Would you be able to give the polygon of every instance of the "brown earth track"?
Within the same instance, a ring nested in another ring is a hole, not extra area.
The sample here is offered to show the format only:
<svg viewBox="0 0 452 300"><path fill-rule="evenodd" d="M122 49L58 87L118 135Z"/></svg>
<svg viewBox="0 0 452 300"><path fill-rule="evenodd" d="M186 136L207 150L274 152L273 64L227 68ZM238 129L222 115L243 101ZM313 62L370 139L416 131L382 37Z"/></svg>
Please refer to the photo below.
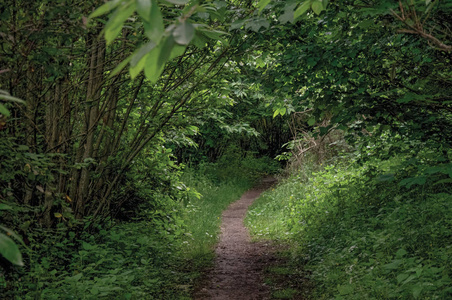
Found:
<svg viewBox="0 0 452 300"><path fill-rule="evenodd" d="M215 251L216 255L214 268L208 271L198 288L195 291L193 298L200 300L210 299L223 300L257 300L270 299L270 291L263 281L263 274L265 270L271 263L275 261L274 252L268 243L255 243L251 242L249 234L243 222L248 208L261 193L272 186L276 181L274 178L270 177L263 180L259 185L244 193L240 199L232 204L223 212L220 239Z"/></svg>

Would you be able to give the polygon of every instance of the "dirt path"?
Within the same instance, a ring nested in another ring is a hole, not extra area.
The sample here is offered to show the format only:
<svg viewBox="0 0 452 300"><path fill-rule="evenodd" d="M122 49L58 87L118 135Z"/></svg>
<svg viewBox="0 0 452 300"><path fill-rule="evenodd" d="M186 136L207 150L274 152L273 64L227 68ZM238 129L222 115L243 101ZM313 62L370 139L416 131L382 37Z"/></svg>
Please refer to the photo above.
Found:
<svg viewBox="0 0 452 300"><path fill-rule="evenodd" d="M271 249L264 243L251 243L249 234L243 223L248 208L258 196L277 181L273 178L265 178L261 184L243 194L239 200L230 205L228 209L223 212L220 239L216 249L216 258L214 268L207 273L202 285L194 294L194 299L203 300L203 299L232 300L270 299L270 295L269 291L263 282L263 271L274 259Z"/></svg>

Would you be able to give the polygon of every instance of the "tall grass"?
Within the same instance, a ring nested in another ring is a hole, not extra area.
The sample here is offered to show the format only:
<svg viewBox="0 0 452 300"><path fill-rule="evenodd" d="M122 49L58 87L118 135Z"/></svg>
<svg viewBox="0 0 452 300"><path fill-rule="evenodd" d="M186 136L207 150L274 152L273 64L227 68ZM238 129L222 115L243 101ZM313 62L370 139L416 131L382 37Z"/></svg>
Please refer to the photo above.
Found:
<svg viewBox="0 0 452 300"><path fill-rule="evenodd" d="M295 174L271 191L263 195L251 208L247 217L247 223L254 238L285 240L289 245L294 263L305 268L315 286L311 298L319 299L452 299L452 190L450 186L438 184L432 181L407 187L406 182L411 182L399 174L384 174L404 158L398 158L388 162L375 161L361 166L355 165L328 167L323 171L312 173L307 181L304 174ZM400 173L406 172L407 168L402 168Z"/></svg>

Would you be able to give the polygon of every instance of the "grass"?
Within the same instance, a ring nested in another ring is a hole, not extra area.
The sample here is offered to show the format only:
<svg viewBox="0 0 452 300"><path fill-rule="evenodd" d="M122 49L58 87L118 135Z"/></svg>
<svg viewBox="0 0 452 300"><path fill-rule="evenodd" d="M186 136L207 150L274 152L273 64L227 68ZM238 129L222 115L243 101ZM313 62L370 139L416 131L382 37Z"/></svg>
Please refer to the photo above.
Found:
<svg viewBox="0 0 452 300"><path fill-rule="evenodd" d="M246 217L245 222L254 240L277 240L283 242L289 242L292 234L290 231L287 223L290 210L289 204L290 206L291 196L293 199L293 187L289 182L285 182L285 184L281 184L277 187L265 192L251 205Z"/></svg>
<svg viewBox="0 0 452 300"><path fill-rule="evenodd" d="M266 239L275 240L288 245L287 265L306 270L294 276L308 276L314 287L310 296L315 299L445 299L452 298L452 246L451 242L452 222L452 198L450 186L435 184L434 180L407 188L404 182L412 182L399 175L407 170L394 174L394 180L386 180L385 173L397 163L393 162L375 162L359 166L355 165L328 167L323 171L311 174L308 180L296 174L281 183L273 190L262 195L250 209L246 221L254 239ZM302 284L288 283L284 286L274 285L276 298L287 294L277 290L294 289L301 293L303 289ZM283 274L285 270L275 268L272 275Z"/></svg>
<svg viewBox="0 0 452 300"><path fill-rule="evenodd" d="M186 185L200 193L200 197L193 196L189 197L183 217L189 232L184 242L184 256L195 263L205 267L207 265L212 262L213 255L213 246L217 243L221 220L221 214L233 201L238 200L243 193L252 186L252 182L248 178L238 177L223 181L219 181L216 176L212 176L213 170L208 168L195 171L189 169L184 175L182 179Z"/></svg>
<svg viewBox="0 0 452 300"><path fill-rule="evenodd" d="M285 288L287 289L280 290L273 292L272 297L278 299L292 299L298 292L297 290L289 288Z"/></svg>
<svg viewBox="0 0 452 300"><path fill-rule="evenodd" d="M17 267L4 273L0 271L0 294L2 299L109 299L190 299L193 288L202 271L213 263L214 246L217 242L220 229L221 215L230 203L240 198L243 193L253 185L256 179L268 172L276 170L276 165L267 163L269 159L254 159L250 157L243 160L234 160L225 158L217 164L204 164L195 168L188 168L180 179L175 174L171 193L154 191L145 182L136 190L140 206L130 208L133 217L126 217L95 225L93 231L78 234L65 227L48 230L41 230L28 235L32 245L24 255L28 269Z"/></svg>

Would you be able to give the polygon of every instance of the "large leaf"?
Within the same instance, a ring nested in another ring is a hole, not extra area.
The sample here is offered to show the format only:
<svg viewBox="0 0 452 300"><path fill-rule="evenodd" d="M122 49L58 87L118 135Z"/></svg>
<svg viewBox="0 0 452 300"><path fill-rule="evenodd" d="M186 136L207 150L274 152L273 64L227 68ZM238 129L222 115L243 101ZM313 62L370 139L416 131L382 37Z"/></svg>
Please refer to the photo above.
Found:
<svg viewBox="0 0 452 300"><path fill-rule="evenodd" d="M107 44L111 44L121 31L125 22L134 12L136 7L135 3L130 2L117 8L105 26L104 30L104 34Z"/></svg>
<svg viewBox="0 0 452 300"><path fill-rule="evenodd" d="M296 19L302 15L306 13L306 11L310 8L311 4L311 1L305 1L295 10L294 15L294 19Z"/></svg>
<svg viewBox="0 0 452 300"><path fill-rule="evenodd" d="M0 114L7 116L10 116L10 112L8 110L4 105L0 103Z"/></svg>
<svg viewBox="0 0 452 300"><path fill-rule="evenodd" d="M93 12L89 15L89 18L94 18L105 14L109 12L115 8L120 4L121 0L114 0L106 3L99 7Z"/></svg>
<svg viewBox="0 0 452 300"><path fill-rule="evenodd" d="M157 44L159 43L163 35L165 30L163 21L163 17L159 8L157 0L151 0L150 16L149 21L146 21L143 23L145 31L145 35L151 40Z"/></svg>
<svg viewBox="0 0 452 300"><path fill-rule="evenodd" d="M136 0L137 11L138 13L145 21L150 22L151 18L151 13L152 1L150 0Z"/></svg>
<svg viewBox="0 0 452 300"><path fill-rule="evenodd" d="M255 32L259 32L259 30L263 27L266 29L268 29L270 25L269 21L267 19L261 18L257 18L252 20L245 26L247 29L250 29Z"/></svg>
<svg viewBox="0 0 452 300"><path fill-rule="evenodd" d="M183 54L184 54L185 50L186 50L187 46L175 44L172 50L170 55L169 60L170 61L175 58Z"/></svg>
<svg viewBox="0 0 452 300"><path fill-rule="evenodd" d="M269 4L271 0L260 0L257 6L258 8L259 13Z"/></svg>
<svg viewBox="0 0 452 300"><path fill-rule="evenodd" d="M133 67L137 65L142 59L145 55L149 53L156 45L153 41L149 42L140 47L132 56L132 58L130 62L131 67Z"/></svg>
<svg viewBox="0 0 452 300"><path fill-rule="evenodd" d="M294 18L294 10L298 3L296 2L291 1L287 3L284 9L284 13L279 16L278 20L283 24L287 23L288 22L293 22Z"/></svg>
<svg viewBox="0 0 452 300"><path fill-rule="evenodd" d="M174 46L175 46L175 42L173 36L169 36L164 38L157 47L153 48L146 58L145 66L144 70L146 78L153 83L157 82L160 76L163 71L165 63L167 62L170 57Z"/></svg>
<svg viewBox="0 0 452 300"><path fill-rule="evenodd" d="M318 1L313 2L311 6L312 10L317 14L320 14L324 8L321 0L316 0Z"/></svg>
<svg viewBox="0 0 452 300"><path fill-rule="evenodd" d="M8 94L2 93L0 93L0 100L11 101L9 102L14 102L22 104L26 103L25 102L25 101L16 97L14 97Z"/></svg>
<svg viewBox="0 0 452 300"><path fill-rule="evenodd" d="M180 45L188 45L193 38L195 34L195 30L194 26L190 23L186 21L184 21L177 25L173 32L173 36L176 43Z"/></svg>
<svg viewBox="0 0 452 300"><path fill-rule="evenodd" d="M21 252L20 252L18 247L14 241L6 235L2 233L0 233L0 254L6 259L12 263L17 265L22 266L24 265Z"/></svg>

